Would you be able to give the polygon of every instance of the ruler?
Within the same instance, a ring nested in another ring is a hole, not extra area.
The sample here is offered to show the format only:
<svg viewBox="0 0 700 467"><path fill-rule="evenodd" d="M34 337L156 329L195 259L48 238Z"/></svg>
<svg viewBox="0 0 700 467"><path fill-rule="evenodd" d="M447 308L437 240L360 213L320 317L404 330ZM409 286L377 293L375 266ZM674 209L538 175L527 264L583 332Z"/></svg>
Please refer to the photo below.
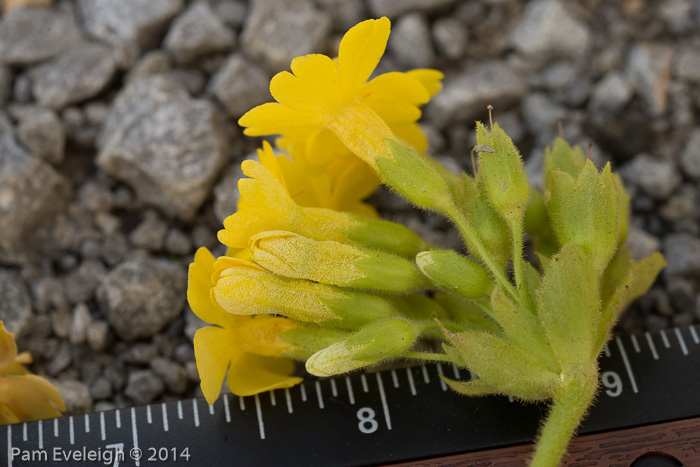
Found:
<svg viewBox="0 0 700 467"><path fill-rule="evenodd" d="M311 467L394 465L522 465L548 406L541 404L522 405L505 397L468 398L451 392L438 375L465 380L469 373L445 363L319 379L308 379L299 386L246 397L224 395L212 406L199 398L0 427L0 466L92 465L129 466L163 465L174 466L288 466ZM612 441L617 433L651 426L662 439L671 431L681 437L678 443L663 444L670 452L681 463L636 465L700 465L700 442L696 418L700 421L700 331L694 326L613 338L600 358L601 388L595 404L581 427L579 440L602 438L602 442L587 451L575 444L571 451L583 449L591 462L574 465L630 465L637 454ZM612 462L595 460L604 445ZM653 440L643 444L650 452L662 449ZM500 463L504 459L518 459L517 463Z"/></svg>

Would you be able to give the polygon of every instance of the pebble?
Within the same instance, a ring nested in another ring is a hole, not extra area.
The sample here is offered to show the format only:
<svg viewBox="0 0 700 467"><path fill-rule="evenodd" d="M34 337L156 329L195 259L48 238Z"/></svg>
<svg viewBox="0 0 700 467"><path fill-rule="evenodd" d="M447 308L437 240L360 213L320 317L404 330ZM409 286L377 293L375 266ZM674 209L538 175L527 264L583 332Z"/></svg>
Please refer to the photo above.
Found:
<svg viewBox="0 0 700 467"><path fill-rule="evenodd" d="M238 188L238 180L244 177L242 170L239 165L232 165L227 168L224 175L214 188L214 213L218 221L222 223L225 218L236 212L240 194ZM193 240L194 245L202 245L195 241Z"/></svg>
<svg viewBox="0 0 700 467"><path fill-rule="evenodd" d="M674 74L680 78L693 83L700 83L700 53L695 49L683 49L676 53L673 63Z"/></svg>
<svg viewBox="0 0 700 467"><path fill-rule="evenodd" d="M132 364L141 364L146 365L159 355L158 346L153 343L138 343L128 347L126 351L119 355L124 362Z"/></svg>
<svg viewBox="0 0 700 467"><path fill-rule="evenodd" d="M101 169L130 185L143 203L157 207L168 215L187 220L191 219L205 199L227 157L227 140L221 119L213 104L208 101L191 99L182 85L171 77L156 75L130 83L115 99L107 117L100 142L100 150L96 163Z"/></svg>
<svg viewBox="0 0 700 467"><path fill-rule="evenodd" d="M5 107L12 93L13 74L11 68L7 66L0 64L0 108Z"/></svg>
<svg viewBox="0 0 700 467"><path fill-rule="evenodd" d="M163 248L164 240L167 233L168 227L167 223L162 220L156 211L150 210L145 213L144 218L138 226L133 230L129 236L129 240L135 246L153 251L158 251Z"/></svg>
<svg viewBox="0 0 700 467"><path fill-rule="evenodd" d="M315 0L315 3L328 13L331 17L333 25L333 30L342 32L343 33L365 19L366 15L364 2L356 2L344 0Z"/></svg>
<svg viewBox="0 0 700 467"><path fill-rule="evenodd" d="M183 0L132 0L128 2L108 0L77 0L78 13L82 19L82 24L88 34L116 47L120 64L124 67L130 67L143 52L159 42L171 19L183 10L184 6Z"/></svg>
<svg viewBox="0 0 700 467"><path fill-rule="evenodd" d="M175 349L173 356L176 361L183 364L195 361L195 356L193 347L189 342L178 345Z"/></svg>
<svg viewBox="0 0 700 467"><path fill-rule="evenodd" d="M87 342L91 349L97 352L104 351L108 344L109 332L109 326L107 322L103 321L93 321L87 329L86 334Z"/></svg>
<svg viewBox="0 0 700 467"><path fill-rule="evenodd" d="M22 250L28 246L26 242L38 225L50 221L55 213L65 202L71 192L69 182L41 158L33 156L19 146L13 135L13 130L7 116L0 111L0 174L0 232L0 260L4 257L6 261L19 260L22 256Z"/></svg>
<svg viewBox="0 0 700 467"><path fill-rule="evenodd" d="M21 117L16 129L17 139L25 146L36 156L42 157L52 164L57 165L64 160L66 135L61 122L56 113L51 110L40 107L32 107L29 111L25 112Z"/></svg>
<svg viewBox="0 0 700 467"><path fill-rule="evenodd" d="M369 11L376 17L386 16L390 18L395 18L413 11L429 12L448 7L456 2L456 0L403 0L399 1L393 0L369 0Z"/></svg>
<svg viewBox="0 0 700 467"><path fill-rule="evenodd" d="M700 278L700 239L692 235L685 233L671 233L663 238L662 243L664 256L668 264L663 271L663 275L667 277L666 283L671 283L673 278L677 276L682 276L690 278Z"/></svg>
<svg viewBox="0 0 700 467"><path fill-rule="evenodd" d="M93 407L93 399L88 386L80 381L72 380L66 380L62 381L55 381L53 382L60 392L66 407L67 413L76 414L88 413L92 411Z"/></svg>
<svg viewBox="0 0 700 467"><path fill-rule="evenodd" d="M430 28L427 18L423 15L419 13L411 13L403 16L394 23L387 47L390 52L401 65L406 68L430 68L435 58L435 54L431 43Z"/></svg>
<svg viewBox="0 0 700 467"><path fill-rule="evenodd" d="M192 63L201 57L212 53L229 51L235 47L236 41L235 35L224 23L207 3L201 2L195 2L183 13L173 21L164 40L164 47L173 54L178 63Z"/></svg>
<svg viewBox="0 0 700 467"><path fill-rule="evenodd" d="M149 337L156 333L181 313L185 302L187 279L184 269L175 263L165 260L145 258L124 261L105 276L97 290L96 295L98 303L116 332L123 340L130 341Z"/></svg>
<svg viewBox="0 0 700 467"><path fill-rule="evenodd" d="M239 0L216 0L213 4L213 8L217 17L218 17L227 24L232 27L238 29L243 25L247 12L247 5L245 1Z"/></svg>
<svg viewBox="0 0 700 467"><path fill-rule="evenodd" d="M470 68L464 73L450 80L446 80L443 89L426 107L426 113L428 117L438 128L443 128L452 123L467 122L471 125L474 119L486 113L486 105L492 105L498 111L504 110L509 106L517 102L527 94L527 87L525 82L515 70L502 62L494 61L487 61Z"/></svg>
<svg viewBox="0 0 700 467"><path fill-rule="evenodd" d="M28 334L31 329L33 314L30 294L25 282L17 272L8 269L0 268L0 298L0 319L8 331L15 334L16 338L21 338Z"/></svg>
<svg viewBox="0 0 700 467"><path fill-rule="evenodd" d="M589 105L589 111L594 114L597 113L604 113L610 115L614 115L623 109L629 102L633 96L634 91L629 81L624 74L617 72L607 73L594 87Z"/></svg>
<svg viewBox="0 0 700 467"><path fill-rule="evenodd" d="M58 375L69 367L72 361L72 349L68 341L61 341L57 349L53 351L50 355L46 355L44 356L51 359L46 366L47 373L53 376L57 376Z"/></svg>
<svg viewBox="0 0 700 467"><path fill-rule="evenodd" d="M169 230L165 238L164 247L167 252L179 255L186 255L192 252L192 245L188 236L179 229L175 228Z"/></svg>
<svg viewBox="0 0 700 467"><path fill-rule="evenodd" d="M525 10L510 34L510 44L534 65L542 65L555 58L562 57L577 60L584 58L592 42L591 33L586 25L573 16L563 2L555 0L537 0L527 3Z"/></svg>
<svg viewBox="0 0 700 467"><path fill-rule="evenodd" d="M44 105L55 109L61 109L69 105L82 102L99 94L111 80L116 71L116 64L109 47L95 43L83 43L74 47L52 60L37 66L30 71L33 95Z"/></svg>
<svg viewBox="0 0 700 467"><path fill-rule="evenodd" d="M164 384L156 375L152 370L137 370L129 372L128 383L123 393L132 400L135 405L142 405L149 404L164 392L165 388Z"/></svg>
<svg viewBox="0 0 700 467"><path fill-rule="evenodd" d="M668 293L671 303L678 312L692 311L695 305L695 295L696 293L695 288L691 282L682 278L677 278L668 285Z"/></svg>
<svg viewBox="0 0 700 467"><path fill-rule="evenodd" d="M213 77L208 85L208 91L213 94L225 107L229 115L235 118L239 118L250 109L264 103L273 100L269 91L269 77L265 71L239 53L231 55Z"/></svg>
<svg viewBox="0 0 700 467"><path fill-rule="evenodd" d="M465 24L457 18L445 17L447 18L441 18L435 21L432 26L431 31L433 39L440 54L451 60L458 60L463 56L467 48L468 30Z"/></svg>
<svg viewBox="0 0 700 467"><path fill-rule="evenodd" d="M88 328L91 324L93 319L89 309L85 303L80 303L74 308L70 331L70 342L74 345L82 344L86 341Z"/></svg>
<svg viewBox="0 0 700 467"><path fill-rule="evenodd" d="M161 358L155 358L150 364L151 368L157 376L159 376L164 383L169 393L181 395L186 391L188 386L188 379L186 371L182 366L165 358L159 357Z"/></svg>
<svg viewBox="0 0 700 467"><path fill-rule="evenodd" d="M162 50L155 50L147 53L130 69L126 77L126 81L127 83L155 75L162 74L172 71L172 66L171 59L168 53Z"/></svg>
<svg viewBox="0 0 700 467"><path fill-rule="evenodd" d="M65 295L69 303L74 304L90 301L93 297L95 291L100 282L101 278L107 273L107 269L100 261L93 259L84 259L78 269L65 276L64 285Z"/></svg>
<svg viewBox="0 0 700 467"><path fill-rule="evenodd" d="M17 8L2 16L0 23L0 63L23 66L30 65L53 57L64 51L68 50L82 40L82 35L75 21L72 9L65 4L66 8L62 7L52 9L35 7Z"/></svg>
<svg viewBox="0 0 700 467"><path fill-rule="evenodd" d="M668 91L671 79L671 70L673 51L670 47L654 43L643 43L636 46L630 51L627 64L627 72L635 86L637 91L645 102L649 111L654 115L664 114L668 109Z"/></svg>
<svg viewBox="0 0 700 467"><path fill-rule="evenodd" d="M97 378L94 383L90 387L90 393L93 399L98 400L102 400L109 399L113 396L112 386L111 382L103 376Z"/></svg>
<svg viewBox="0 0 700 467"><path fill-rule="evenodd" d="M667 161L658 159L646 153L643 153L638 155L630 162L620 168L619 173L626 182L636 185L652 198L663 200L669 197L681 181L681 177L675 165Z"/></svg>
<svg viewBox="0 0 700 467"><path fill-rule="evenodd" d="M331 25L331 20L328 14L316 9L310 0L288 0L281 3L277 0L251 0L250 8L241 37L241 45L244 52L252 58L260 62L268 72L275 73L289 68L292 58L311 53L317 53L323 49L324 42L330 31Z"/></svg>
<svg viewBox="0 0 700 467"><path fill-rule="evenodd" d="M700 128L694 130L688 139L684 149L680 156L680 166L687 175L696 180L700 180Z"/></svg>
<svg viewBox="0 0 700 467"><path fill-rule="evenodd" d="M630 224L625 244L629 249L632 256L635 260L639 261L655 252L659 250L661 243L658 238L633 225Z"/></svg>
<svg viewBox="0 0 700 467"><path fill-rule="evenodd" d="M522 110L524 122L530 133L536 135L538 140L542 144L550 144L557 133L558 121L566 116L566 109L543 93L534 93L525 97L522 102Z"/></svg>

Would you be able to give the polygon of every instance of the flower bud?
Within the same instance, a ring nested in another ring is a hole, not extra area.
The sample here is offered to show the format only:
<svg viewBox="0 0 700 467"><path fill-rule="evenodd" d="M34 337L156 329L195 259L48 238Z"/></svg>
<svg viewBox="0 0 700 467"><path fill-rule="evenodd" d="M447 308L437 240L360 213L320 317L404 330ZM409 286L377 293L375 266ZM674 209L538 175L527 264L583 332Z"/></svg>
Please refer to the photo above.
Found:
<svg viewBox="0 0 700 467"><path fill-rule="evenodd" d="M441 251L428 251L417 254L416 262L421 271L442 289L467 298L476 298L488 296L493 286L493 282L487 271L478 263L463 256L452 250L445 250Z"/></svg>

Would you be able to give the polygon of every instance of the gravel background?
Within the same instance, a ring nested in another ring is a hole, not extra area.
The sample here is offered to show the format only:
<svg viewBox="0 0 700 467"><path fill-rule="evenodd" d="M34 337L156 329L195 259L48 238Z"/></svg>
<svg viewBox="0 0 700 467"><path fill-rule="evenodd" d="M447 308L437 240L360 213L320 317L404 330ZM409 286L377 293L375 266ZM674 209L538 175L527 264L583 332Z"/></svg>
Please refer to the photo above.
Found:
<svg viewBox="0 0 700 467"><path fill-rule="evenodd" d="M251 107L270 100L268 78L287 67L292 57L312 52L333 53L344 31L362 19L387 15L394 26L381 71L433 66L446 72L445 88L426 108L424 122L431 141L431 153L455 169L470 170L469 151L474 144L473 120L487 118L486 104L495 106L495 117L519 145L533 178L540 172L543 149L557 133L557 120L561 118L566 138L581 145L593 141L592 159L612 161L634 198L630 246L637 257L661 249L670 263L652 290L625 315L619 327L632 333L700 322L700 238L698 181L700 177L700 0L535 1L497 0L294 0L208 1L158 0L59 0L50 8L18 8L0 17L0 317L35 359L32 370L56 380L71 413L142 404L200 394L191 340L200 323L186 305L186 267L198 245L223 253L214 236L225 216L235 211L240 164L260 143L243 135L235 120ZM381 191L372 198L387 216L404 222L446 246L458 246L458 239L443 219L411 211L405 203Z"/></svg>

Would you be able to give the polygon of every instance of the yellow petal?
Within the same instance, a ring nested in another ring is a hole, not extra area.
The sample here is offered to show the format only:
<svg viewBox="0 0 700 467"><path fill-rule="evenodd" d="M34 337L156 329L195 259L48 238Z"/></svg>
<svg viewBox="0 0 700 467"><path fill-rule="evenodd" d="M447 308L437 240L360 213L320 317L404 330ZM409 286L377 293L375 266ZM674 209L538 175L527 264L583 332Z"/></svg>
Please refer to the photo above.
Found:
<svg viewBox="0 0 700 467"><path fill-rule="evenodd" d="M444 78L444 74L438 70L430 69L415 69L407 72L407 74L419 80L428 92L430 99L442 89L442 79Z"/></svg>
<svg viewBox="0 0 700 467"><path fill-rule="evenodd" d="M270 144L264 140L262 149L258 149L258 158L260 162L279 182L283 187L287 193L289 193L289 189L286 183L281 166L278 162L278 159L275 155ZM285 156L280 156L282 160L286 160Z"/></svg>
<svg viewBox="0 0 700 467"><path fill-rule="evenodd" d="M380 186L381 182L374 172L370 169L368 165L356 157L354 157L344 164L344 170L338 174L335 184L334 191L334 197L337 201L337 210L347 210L345 209L340 209L340 201L347 199L361 200L371 195Z"/></svg>
<svg viewBox="0 0 700 467"><path fill-rule="evenodd" d="M21 422L19 418L11 409L7 404L0 403L0 426L4 425L13 424Z"/></svg>
<svg viewBox="0 0 700 467"><path fill-rule="evenodd" d="M300 377L290 376L294 371L294 362L287 358L281 357L265 357L247 353L237 355L231 362L228 374L227 383L231 392L239 396L248 396L271 390L291 387L303 381Z"/></svg>
<svg viewBox="0 0 700 467"><path fill-rule="evenodd" d="M3 321L0 320L0 374L12 363L13 363L17 355L17 348L13 334L6 330Z"/></svg>
<svg viewBox="0 0 700 467"><path fill-rule="evenodd" d="M263 315L240 320L239 332L241 348L247 352L262 356L277 357L281 356L285 351L289 350L293 347L279 337L280 334L290 330L296 328L297 324L286 318Z"/></svg>
<svg viewBox="0 0 700 467"><path fill-rule="evenodd" d="M293 74L286 72L277 73L270 82L270 90L273 97L281 104L297 110L317 113L323 109L337 105L340 98L337 71L333 62L328 56L317 54L310 54L293 59L291 66Z"/></svg>
<svg viewBox="0 0 700 467"><path fill-rule="evenodd" d="M219 231L217 235L220 242L230 247L241 248L247 248L249 240L251 236L262 231L280 229L293 230L293 224L291 218L292 213L288 211L274 210L263 207L256 207L239 211L225 219L224 224L225 229Z"/></svg>
<svg viewBox="0 0 700 467"><path fill-rule="evenodd" d="M196 362L200 377L203 395L209 404L213 404L218 397L231 359L242 352L236 341L236 335L234 331L211 326L198 329L193 339Z"/></svg>
<svg viewBox="0 0 700 467"><path fill-rule="evenodd" d="M399 138L413 147L419 152L424 152L427 150L428 142L425 135L417 123L395 123L390 126L392 132Z"/></svg>
<svg viewBox="0 0 700 467"><path fill-rule="evenodd" d="M281 133L283 129L302 127L317 127L319 120L315 114L298 110L275 103L266 103L252 109L242 116L238 122L240 126L245 127L244 134L251 136L258 136Z"/></svg>
<svg viewBox="0 0 700 467"><path fill-rule="evenodd" d="M421 117L421 111L414 105L393 99L380 96L371 96L364 99L365 104L371 108L380 118L390 125L396 122L404 123L415 122Z"/></svg>
<svg viewBox="0 0 700 467"><path fill-rule="evenodd" d="M199 248L195 254L194 262L190 264L188 272L188 285L187 294L188 302L194 313L201 319L209 323L223 326L226 322L222 319L223 313L210 299L210 290L213 286L211 280L211 276L214 270L214 256L205 248Z"/></svg>
<svg viewBox="0 0 700 467"><path fill-rule="evenodd" d="M430 98L428 91L425 86L417 77L410 74L398 72L390 72L379 75L363 86L359 92L360 99L364 101L364 97L377 96L392 98L404 102L417 105L427 103Z"/></svg>
<svg viewBox="0 0 700 467"><path fill-rule="evenodd" d="M27 421L58 417L66 410L64 403L57 388L45 379L36 375L27 374L18 376L13 375L0 378L0 404L9 407L13 414L22 421Z"/></svg>
<svg viewBox="0 0 700 467"><path fill-rule="evenodd" d="M349 96L367 80L376 67L385 50L390 31L390 21L385 16L377 20L366 20L351 28L344 36L339 46L338 63L340 81L344 94Z"/></svg>

